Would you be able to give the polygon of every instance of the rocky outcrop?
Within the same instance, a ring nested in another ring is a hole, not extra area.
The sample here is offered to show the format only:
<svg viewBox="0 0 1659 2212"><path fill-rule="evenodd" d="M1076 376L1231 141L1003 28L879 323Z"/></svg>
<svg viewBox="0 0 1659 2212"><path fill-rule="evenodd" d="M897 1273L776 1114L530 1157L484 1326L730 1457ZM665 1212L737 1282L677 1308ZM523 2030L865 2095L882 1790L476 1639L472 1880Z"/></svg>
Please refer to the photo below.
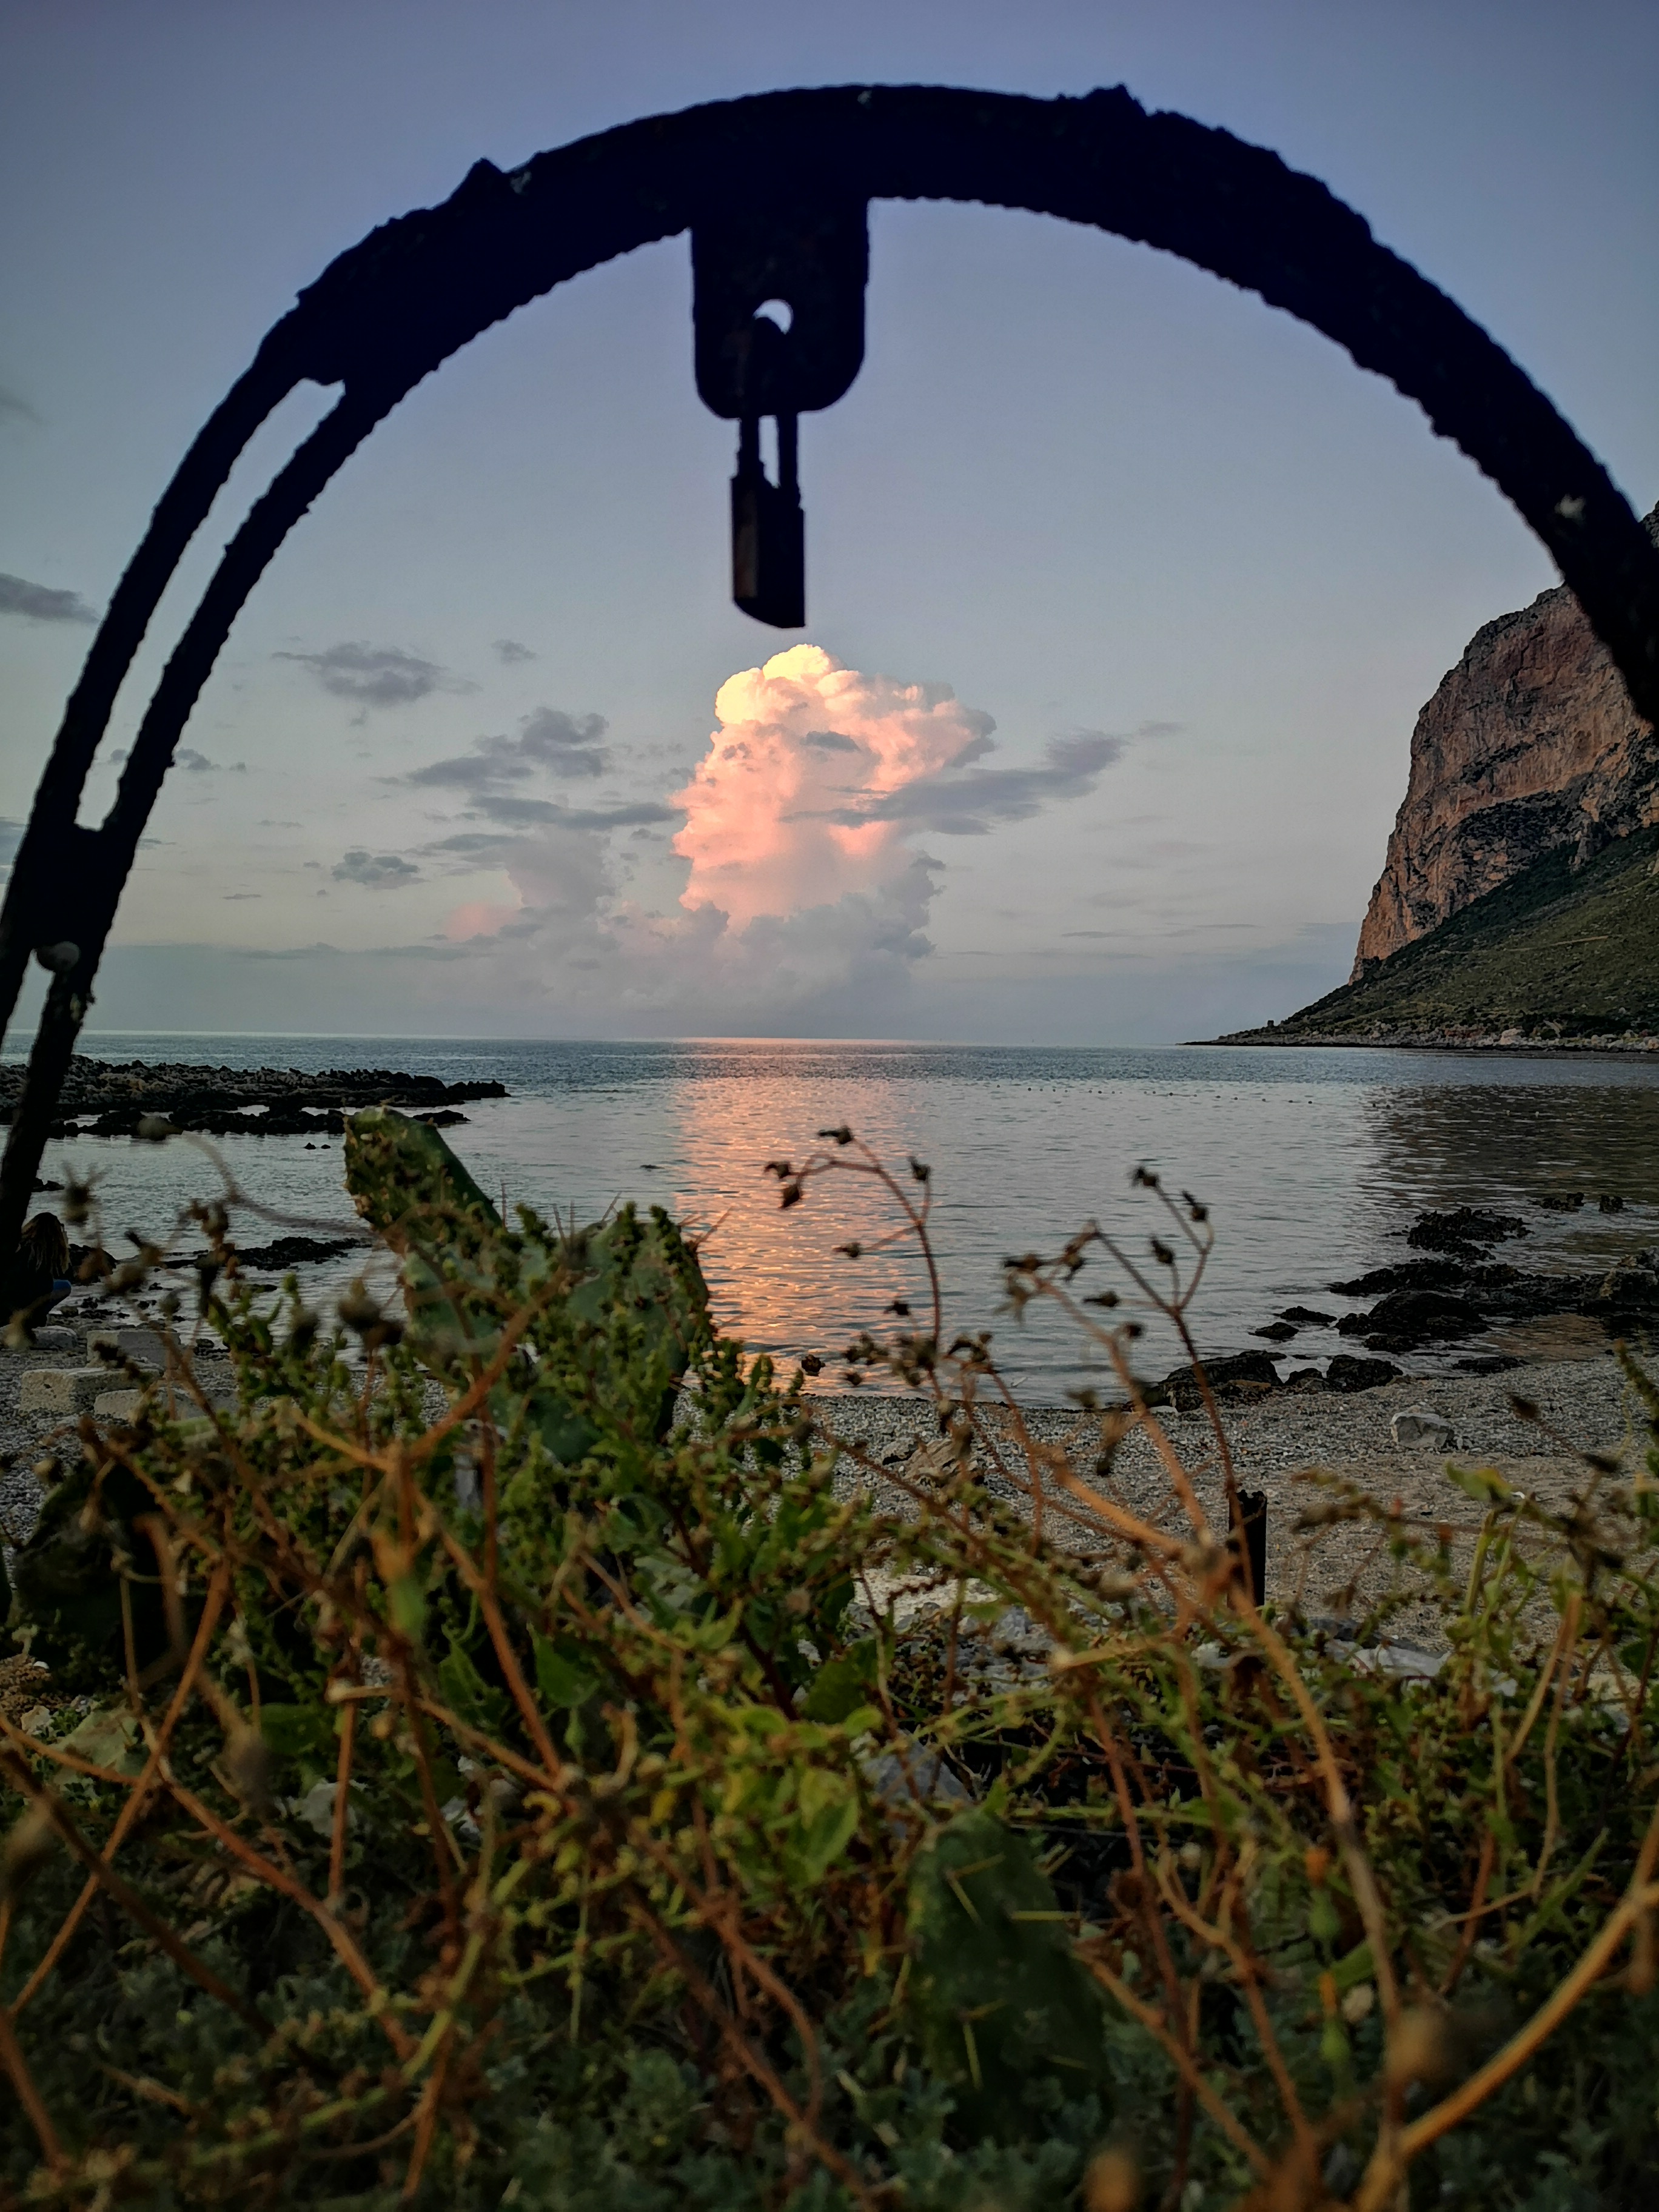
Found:
<svg viewBox="0 0 1659 2212"><path fill-rule="evenodd" d="M447 1084L437 1078L384 1069L307 1071L134 1061L112 1063L77 1056L71 1060L60 1091L52 1135L131 1136L153 1120L208 1134L340 1134L345 1114L371 1104L390 1104L441 1127L466 1118L451 1110L459 1103L508 1095L498 1080ZM0 1125L9 1121L22 1088L25 1067L15 1062L0 1068Z"/></svg>
<svg viewBox="0 0 1659 2212"><path fill-rule="evenodd" d="M1587 860L1611 842L1659 821L1659 748L1652 727L1635 714L1622 680L1565 585L1482 627L1422 711L1413 735L1409 781L1360 936L1352 981L1553 851L1566 848ZM1659 541L1659 506L1645 520Z"/></svg>

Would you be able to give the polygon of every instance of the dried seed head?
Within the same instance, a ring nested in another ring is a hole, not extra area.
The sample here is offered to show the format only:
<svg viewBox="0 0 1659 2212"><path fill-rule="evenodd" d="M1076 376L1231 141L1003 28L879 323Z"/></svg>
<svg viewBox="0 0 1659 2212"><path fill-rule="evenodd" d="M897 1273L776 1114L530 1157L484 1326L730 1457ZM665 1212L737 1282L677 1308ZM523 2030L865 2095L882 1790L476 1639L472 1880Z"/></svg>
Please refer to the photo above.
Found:
<svg viewBox="0 0 1659 2212"><path fill-rule="evenodd" d="M1389 2080L1399 2086L1419 2081L1431 2085L1448 2078L1456 2067L1454 2040L1443 2014L1419 2005L1402 2012L1388 2042L1387 2069Z"/></svg>
<svg viewBox="0 0 1659 2212"><path fill-rule="evenodd" d="M51 1812L44 1801L38 1800L30 1804L12 1828L0 1852L0 1899L9 1900L16 1896L52 1856L58 1840Z"/></svg>
<svg viewBox="0 0 1659 2212"><path fill-rule="evenodd" d="M270 1751L258 1730L245 1723L232 1729L223 1759L224 1771L234 1790L249 1810L261 1816L267 1814L275 1804L270 1788L272 1765Z"/></svg>
<svg viewBox="0 0 1659 2212"><path fill-rule="evenodd" d="M1084 2176L1082 2199L1086 2212L1133 2212L1141 2196L1141 2176L1135 2159L1122 2147L1109 2147L1094 2155Z"/></svg>

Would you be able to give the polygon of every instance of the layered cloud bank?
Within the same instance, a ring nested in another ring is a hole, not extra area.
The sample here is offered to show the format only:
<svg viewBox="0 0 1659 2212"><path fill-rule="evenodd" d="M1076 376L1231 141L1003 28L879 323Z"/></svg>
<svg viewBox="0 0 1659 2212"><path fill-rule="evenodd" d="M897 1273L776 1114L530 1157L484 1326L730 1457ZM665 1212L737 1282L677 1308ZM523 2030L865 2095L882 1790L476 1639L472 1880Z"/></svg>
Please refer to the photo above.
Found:
<svg viewBox="0 0 1659 2212"><path fill-rule="evenodd" d="M1122 749L1121 738L1091 732L1053 742L1042 765L1006 769L981 765L994 748L994 721L940 684L908 684L848 668L817 646L798 645L727 679L716 696L717 726L690 781L664 803L581 811L530 797L522 784L535 768L562 777L589 773L581 754L598 754L605 725L544 711L519 739L481 740L471 755L414 774L413 783L468 790L476 813L498 824L494 833L457 831L441 843L453 852L485 836L523 904L492 933L495 911L471 902L450 917L447 933L474 957L490 957L545 998L650 1010L683 1008L701 1020L788 1018L855 994L885 1009L899 1003L909 972L933 950L925 929L941 864L911 842L920 833L984 836L995 822L1024 819L1054 799L1085 793ZM671 849L687 869L677 905L658 911L624 892L611 842L616 829L667 817L681 821Z"/></svg>
<svg viewBox="0 0 1659 2212"><path fill-rule="evenodd" d="M507 732L451 740L441 757L368 779L373 817L356 805L346 818L360 841L301 863L312 874L297 896L333 903L307 910L348 945L245 946L240 957L329 972L343 991L343 969L378 972L420 1024L416 1006L475 1008L483 1025L570 1031L895 1031L915 1025L944 974L971 989L963 959L1020 957L1013 916L977 908L968 920L975 949L961 951L962 912L952 908L949 958L933 959L933 914L963 838L979 841L975 880L996 880L983 841L1060 804L1087 797L1129 741L1102 732L1072 732L1004 764L993 718L941 683L913 683L847 666L818 647L802 643L731 676L717 690L714 726L688 777L684 751L663 740L622 744L603 714L542 705L520 714ZM349 643L284 656L358 718L473 688L465 679L404 648ZM508 665L532 656L504 640L497 652ZM228 897L263 896L242 883Z"/></svg>

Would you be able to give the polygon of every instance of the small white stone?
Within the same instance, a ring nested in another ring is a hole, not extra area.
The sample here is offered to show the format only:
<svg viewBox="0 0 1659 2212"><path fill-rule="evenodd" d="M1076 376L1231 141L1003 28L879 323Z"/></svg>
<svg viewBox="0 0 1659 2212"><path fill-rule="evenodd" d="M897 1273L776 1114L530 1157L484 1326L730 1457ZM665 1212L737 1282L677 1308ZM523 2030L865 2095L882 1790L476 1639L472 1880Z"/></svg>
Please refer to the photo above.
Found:
<svg viewBox="0 0 1659 2212"><path fill-rule="evenodd" d="M1443 1450L1455 1449L1455 1438L1453 1423L1428 1407L1403 1409L1395 1414L1390 1423L1390 1432L1396 1447L1427 1446Z"/></svg>

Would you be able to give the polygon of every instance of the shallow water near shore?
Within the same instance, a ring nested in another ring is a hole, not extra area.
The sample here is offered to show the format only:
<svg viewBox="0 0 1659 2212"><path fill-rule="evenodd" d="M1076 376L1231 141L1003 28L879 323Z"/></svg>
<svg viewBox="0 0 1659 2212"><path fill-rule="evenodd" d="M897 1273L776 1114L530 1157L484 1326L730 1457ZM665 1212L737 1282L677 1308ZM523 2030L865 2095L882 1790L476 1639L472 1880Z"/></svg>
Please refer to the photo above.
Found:
<svg viewBox="0 0 1659 2212"><path fill-rule="evenodd" d="M933 1169L933 1231L946 1291L946 1332L989 1327L1010 1378L1032 1402L1054 1403L1099 1368L1051 1312L1019 1324L1001 1310L1000 1262L1008 1254L1053 1250L1091 1218L1139 1254L1164 1221L1130 1177L1141 1162L1210 1206L1218 1241L1194 1321L1206 1352L1243 1350L1277 1310L1298 1302L1337 1316L1358 1302L1331 1295L1328 1283L1409 1256L1402 1232L1418 1210L1472 1205L1522 1214L1530 1234L1502 1252L1529 1268L1587 1268L1659 1240L1659 1067L1645 1060L1261 1048L1064 1048L760 1041L600 1043L105 1034L83 1040L90 1058L309 1069L372 1066L507 1085L510 1097L473 1103L447 1139L491 1194L588 1219L623 1198L663 1205L697 1231L720 1322L757 1351L822 1356L826 1385L852 1333L894 1326L882 1310L896 1294L919 1304L925 1283L910 1246L849 1261L835 1247L891 1226L890 1211L865 1180L838 1173L810 1184L805 1203L783 1213L765 1162L807 1155L818 1130L846 1122L901 1170L912 1153ZM164 1234L180 1203L218 1188L211 1163L192 1146L85 1139L51 1146L43 1174L94 1173L108 1241L131 1227ZM351 1222L338 1141L228 1137L218 1147L241 1186L266 1206L316 1224ZM1284 1372L1354 1344L1311 1328L1274 1352ZM1158 1323L1138 1364L1157 1374L1183 1355ZM1484 1340L1406 1358L1407 1370L1424 1372L1490 1347ZM307 1293L325 1297L353 1272L345 1261L312 1273ZM1583 1210L1553 1213L1539 1200L1583 1191ZM1106 1288L1109 1269L1096 1260L1078 1289ZM1568 1328L1560 1356L1594 1349ZM1622 1212L1599 1212L1601 1194L1622 1199ZM245 1224L246 1243L275 1234Z"/></svg>

